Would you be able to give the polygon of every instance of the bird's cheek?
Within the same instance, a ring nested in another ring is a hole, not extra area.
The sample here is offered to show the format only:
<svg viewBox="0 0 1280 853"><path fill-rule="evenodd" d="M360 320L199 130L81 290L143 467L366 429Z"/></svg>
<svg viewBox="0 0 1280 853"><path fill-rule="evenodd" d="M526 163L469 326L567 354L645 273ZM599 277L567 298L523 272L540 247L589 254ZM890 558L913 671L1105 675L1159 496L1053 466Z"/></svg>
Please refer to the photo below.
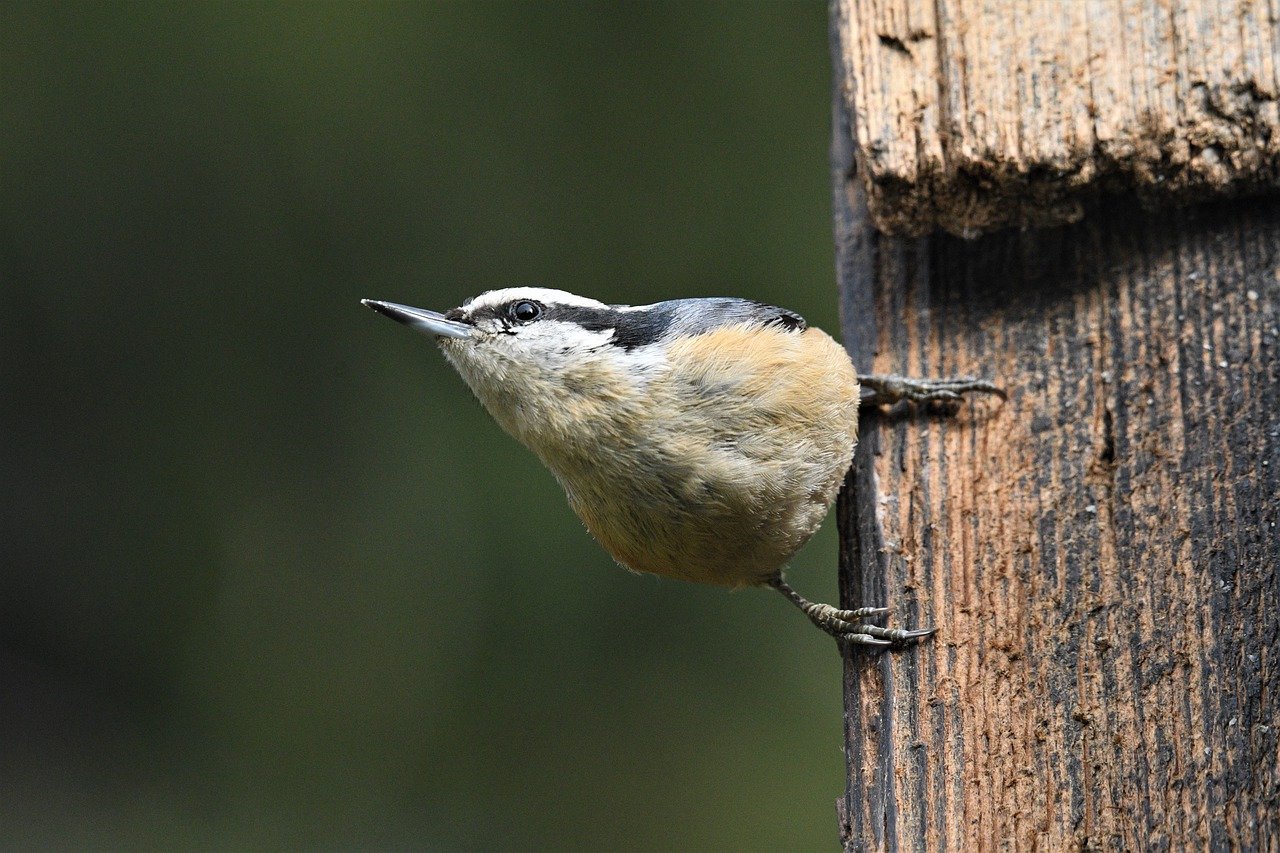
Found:
<svg viewBox="0 0 1280 853"><path fill-rule="evenodd" d="M468 338L445 337L443 336L437 338L437 343L442 349L449 350L460 350L472 346L484 338L484 333L477 329L475 329Z"/></svg>

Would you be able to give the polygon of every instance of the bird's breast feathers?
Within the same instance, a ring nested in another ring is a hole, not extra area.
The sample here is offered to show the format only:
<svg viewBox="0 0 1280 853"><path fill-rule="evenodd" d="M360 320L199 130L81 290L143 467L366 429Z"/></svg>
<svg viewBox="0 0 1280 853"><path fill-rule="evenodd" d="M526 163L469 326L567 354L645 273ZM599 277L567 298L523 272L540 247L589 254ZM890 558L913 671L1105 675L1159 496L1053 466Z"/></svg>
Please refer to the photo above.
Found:
<svg viewBox="0 0 1280 853"><path fill-rule="evenodd" d="M576 511L615 558L632 569L727 586L757 584L777 570L816 531L849 466L856 438L859 387L846 352L821 330L730 326L671 342L662 369L643 387L643 402L633 410L645 414L602 432L583 464L564 467L547 460L563 481Z"/></svg>

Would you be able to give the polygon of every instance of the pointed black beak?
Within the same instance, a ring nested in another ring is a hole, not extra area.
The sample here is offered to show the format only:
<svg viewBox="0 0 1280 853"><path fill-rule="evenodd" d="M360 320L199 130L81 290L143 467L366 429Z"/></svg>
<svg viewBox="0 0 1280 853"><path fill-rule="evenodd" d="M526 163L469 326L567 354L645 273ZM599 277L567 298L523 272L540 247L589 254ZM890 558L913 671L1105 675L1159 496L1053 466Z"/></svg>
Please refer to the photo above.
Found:
<svg viewBox="0 0 1280 853"><path fill-rule="evenodd" d="M459 339L466 339L472 337L474 329L470 325L449 319L437 312L412 307L400 304L374 300L363 299L362 304L381 314L425 333L440 337L447 337Z"/></svg>

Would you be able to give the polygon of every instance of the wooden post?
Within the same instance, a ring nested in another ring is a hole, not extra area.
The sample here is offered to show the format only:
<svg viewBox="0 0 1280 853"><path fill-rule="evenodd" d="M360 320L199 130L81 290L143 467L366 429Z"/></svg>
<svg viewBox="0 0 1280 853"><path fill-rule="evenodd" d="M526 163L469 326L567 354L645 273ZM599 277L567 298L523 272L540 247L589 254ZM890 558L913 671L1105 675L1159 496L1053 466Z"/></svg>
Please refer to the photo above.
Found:
<svg viewBox="0 0 1280 853"><path fill-rule="evenodd" d="M1083 199L1079 223L1038 230L999 230L972 242L953 236L887 237L872 224L910 221L886 196L880 216L871 211L853 109L859 104L851 16L878 4L850 1L833 4L835 225L844 339L861 371L931 376L975 374L1000 380L1010 401L970 400L954 418L900 409L868 417L840 505L842 600L846 606L893 604L895 625L938 627L934 639L896 653L848 652L845 670L847 792L837 803L846 850L1023 849L1276 849L1280 844L1280 262L1280 204L1259 197L1187 207L1141 206L1123 185L1053 187L1054 199ZM1265 158L1220 191L1256 190L1275 164ZM885 50L928 42L938 31L919 28ZM983 204L972 222L951 217L957 231L983 232ZM1175 132L1159 144L1175 147L1184 139ZM924 5L954 12L960 2Z"/></svg>

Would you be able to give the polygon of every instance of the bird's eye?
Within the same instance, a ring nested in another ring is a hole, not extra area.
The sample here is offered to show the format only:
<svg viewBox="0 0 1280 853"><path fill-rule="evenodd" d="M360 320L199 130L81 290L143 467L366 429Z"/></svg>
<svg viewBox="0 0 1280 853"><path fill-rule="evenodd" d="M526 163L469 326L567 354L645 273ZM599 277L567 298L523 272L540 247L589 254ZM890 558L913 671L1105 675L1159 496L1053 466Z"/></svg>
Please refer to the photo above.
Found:
<svg viewBox="0 0 1280 853"><path fill-rule="evenodd" d="M510 315L516 322L523 323L528 323L538 318L542 312L542 306L536 302L524 300L513 303L510 309Z"/></svg>

